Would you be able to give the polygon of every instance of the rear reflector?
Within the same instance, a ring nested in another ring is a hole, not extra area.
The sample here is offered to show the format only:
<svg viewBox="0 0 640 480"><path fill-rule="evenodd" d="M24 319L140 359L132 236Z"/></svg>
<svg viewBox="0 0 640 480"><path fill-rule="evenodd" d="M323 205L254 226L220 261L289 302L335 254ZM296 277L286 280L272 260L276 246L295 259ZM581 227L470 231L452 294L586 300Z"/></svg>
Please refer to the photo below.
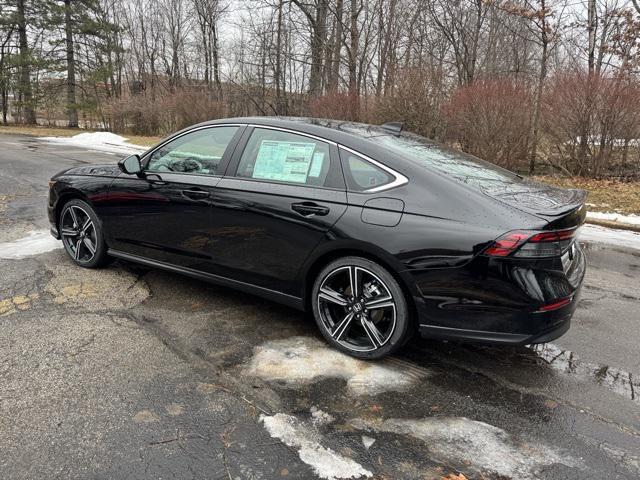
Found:
<svg viewBox="0 0 640 480"><path fill-rule="evenodd" d="M541 307L536 311L538 312L547 312L557 310L567 305L571 302L572 298L568 296L568 298L561 299L545 305Z"/></svg>
<svg viewBox="0 0 640 480"><path fill-rule="evenodd" d="M522 230L509 232L496 240L485 250L484 254L489 256L504 257L511 255L518 257L538 258L555 256L559 256L569 248L577 233L577 229L571 229L552 231L540 231Z"/></svg>

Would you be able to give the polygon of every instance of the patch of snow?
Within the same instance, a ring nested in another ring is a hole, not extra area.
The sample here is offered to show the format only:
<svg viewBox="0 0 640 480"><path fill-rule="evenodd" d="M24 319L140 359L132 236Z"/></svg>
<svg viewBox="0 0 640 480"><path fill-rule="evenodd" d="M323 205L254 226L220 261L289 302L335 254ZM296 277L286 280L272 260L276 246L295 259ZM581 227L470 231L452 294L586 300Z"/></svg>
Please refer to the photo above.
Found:
<svg viewBox="0 0 640 480"><path fill-rule="evenodd" d="M390 360L373 363L359 360L344 354L315 339L308 337L293 337L285 339L270 341L254 348L254 355L246 369L248 374L272 381L281 381L291 387L311 383L322 378L341 378L346 380L349 392L356 395L373 395L387 391L400 391L406 389L422 377L424 373L417 373L393 364Z"/></svg>
<svg viewBox="0 0 640 480"><path fill-rule="evenodd" d="M314 406L310 410L311 415L312 419L312 423L317 426L324 425L331 423L335 421L334 417L328 413Z"/></svg>
<svg viewBox="0 0 640 480"><path fill-rule="evenodd" d="M368 451L370 447L371 447L376 440L375 439L365 435L362 436L362 441L364 446Z"/></svg>
<svg viewBox="0 0 640 480"><path fill-rule="evenodd" d="M640 215L636 215L632 214L626 215L616 213L608 212L587 212L587 219L604 220L608 221L612 221L632 225L640 225Z"/></svg>
<svg viewBox="0 0 640 480"><path fill-rule="evenodd" d="M580 228L579 235L580 242L595 243L600 243L636 249L640 249L640 233L626 230L613 229L594 225L585 224Z"/></svg>
<svg viewBox="0 0 640 480"><path fill-rule="evenodd" d="M59 145L65 145L118 154L129 154L140 153L146 150L146 148L128 143L126 138L116 134L108 132L84 132L71 137L41 137L40 140Z"/></svg>
<svg viewBox="0 0 640 480"><path fill-rule="evenodd" d="M20 259L51 251L58 248L62 248L62 243L54 238L49 231L31 231L27 236L17 240L0 243L0 258L5 259Z"/></svg>
<svg viewBox="0 0 640 480"><path fill-rule="evenodd" d="M355 419L350 424L359 430L385 432L411 436L426 443L429 451L445 463L455 462L464 465L468 465L475 470L483 473L496 474L507 478L530 479L537 478L536 471L540 466L562 464L571 467L579 466L575 459L554 449L544 445L521 441L498 427L463 417L432 417L419 419L388 419L384 421L376 420Z"/></svg>
<svg viewBox="0 0 640 480"><path fill-rule="evenodd" d="M312 468L319 477L327 480L342 479L351 479L365 477L371 477L373 474L351 459L341 455L329 448L324 447L319 443L320 436L316 430L293 416L281 413L271 416L261 415L260 419L271 436L278 439L288 446L297 449L300 459Z"/></svg>

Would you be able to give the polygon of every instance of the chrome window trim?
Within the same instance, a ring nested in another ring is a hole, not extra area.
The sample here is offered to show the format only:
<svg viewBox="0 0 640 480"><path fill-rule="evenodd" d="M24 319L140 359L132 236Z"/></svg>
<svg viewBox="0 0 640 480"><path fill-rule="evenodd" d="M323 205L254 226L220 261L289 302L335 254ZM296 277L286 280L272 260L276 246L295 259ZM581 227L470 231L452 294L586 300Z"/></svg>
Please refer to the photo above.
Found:
<svg viewBox="0 0 640 480"><path fill-rule="evenodd" d="M270 126L255 124L250 124L247 126L255 128L274 130L304 136L328 144L336 146L338 145L337 143L327 139L318 136L295 130L279 127Z"/></svg>
<svg viewBox="0 0 640 480"><path fill-rule="evenodd" d="M385 165L357 151L343 145L339 145L339 148L347 151L380 168L394 177L395 180L389 183L380 186L354 193L375 193L388 190L397 187L407 184L410 181L407 177Z"/></svg>

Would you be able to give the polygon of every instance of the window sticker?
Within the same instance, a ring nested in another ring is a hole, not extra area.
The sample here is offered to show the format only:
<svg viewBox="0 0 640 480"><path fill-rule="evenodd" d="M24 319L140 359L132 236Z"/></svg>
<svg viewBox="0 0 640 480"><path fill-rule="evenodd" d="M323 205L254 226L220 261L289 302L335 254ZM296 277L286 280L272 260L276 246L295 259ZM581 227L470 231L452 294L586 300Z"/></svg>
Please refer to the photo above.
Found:
<svg viewBox="0 0 640 480"><path fill-rule="evenodd" d="M316 144L312 142L308 143L302 142L294 142L263 140L260 146L253 170L253 178L266 179L299 183L305 183L309 174L309 169Z"/></svg>
<svg viewBox="0 0 640 480"><path fill-rule="evenodd" d="M322 168L324 162L325 152L315 152L313 155L311 166L309 170L308 176L316 178L320 176Z"/></svg>

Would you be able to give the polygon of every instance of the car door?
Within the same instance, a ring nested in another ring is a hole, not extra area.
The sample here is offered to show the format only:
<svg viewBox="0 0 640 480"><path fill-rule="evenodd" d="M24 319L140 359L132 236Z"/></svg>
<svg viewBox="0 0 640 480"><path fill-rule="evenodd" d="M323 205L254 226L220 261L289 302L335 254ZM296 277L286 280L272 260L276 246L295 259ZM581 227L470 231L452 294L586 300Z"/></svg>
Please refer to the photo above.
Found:
<svg viewBox="0 0 640 480"><path fill-rule="evenodd" d="M122 252L176 265L206 271L211 269L210 231L212 215L212 197L215 187L219 182L243 127L235 124L200 128L180 134L159 146L143 158L143 172L137 175L122 174L115 179L108 194L108 205L103 215L109 248Z"/></svg>
<svg viewBox="0 0 640 480"><path fill-rule="evenodd" d="M300 267L318 243L330 234L330 230L346 209L346 190L335 143L297 132L257 126L248 128L235 153L228 172L215 189L211 246L218 273L245 282L296 296L300 296L300 285L294 285Z"/></svg>

